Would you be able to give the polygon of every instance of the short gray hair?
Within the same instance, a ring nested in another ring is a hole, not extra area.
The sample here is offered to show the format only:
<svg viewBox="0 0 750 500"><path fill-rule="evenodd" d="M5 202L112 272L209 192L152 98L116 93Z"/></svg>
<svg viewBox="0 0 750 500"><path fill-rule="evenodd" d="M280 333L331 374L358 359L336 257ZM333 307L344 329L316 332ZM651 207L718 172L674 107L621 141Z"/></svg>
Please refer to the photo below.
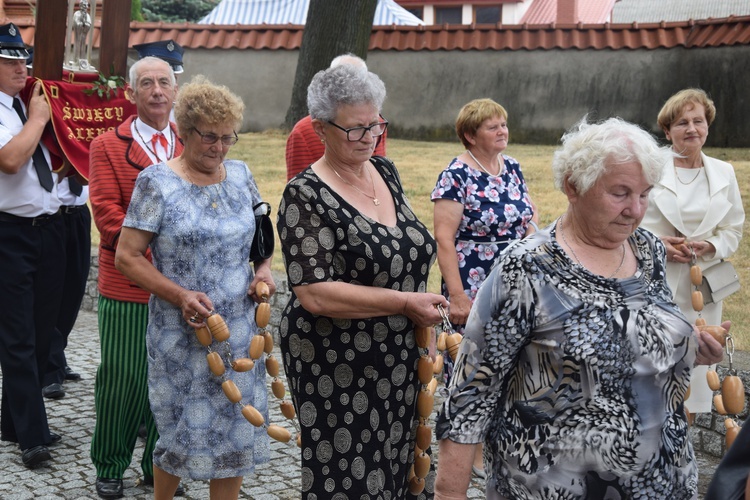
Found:
<svg viewBox="0 0 750 500"><path fill-rule="evenodd" d="M152 63L156 61L165 64L169 69L172 85L176 87L176 78L172 66L167 62L160 58L153 56L148 56L138 60L130 67L129 74L129 84L135 91L137 83L137 80L139 76L139 67L148 63Z"/></svg>
<svg viewBox="0 0 750 500"><path fill-rule="evenodd" d="M664 163L674 154L668 147L660 147L653 136L638 126L618 118L610 118L598 123L589 123L586 116L562 136L562 146L553 154L552 167L555 187L564 192L564 182L567 178L579 194L584 194L603 176L608 168L618 164L633 162L640 163L645 179L652 185L660 180Z"/></svg>
<svg viewBox="0 0 750 500"><path fill-rule="evenodd" d="M361 58L354 54L349 52L335 57L331 62L329 66L331 68L341 65L345 64L349 64L363 69L368 69L365 61Z"/></svg>
<svg viewBox="0 0 750 500"><path fill-rule="evenodd" d="M372 104L380 113L386 94L385 86L381 79L375 74L348 64L344 64L318 72L313 78L308 88L307 101L309 112L312 118L324 121L334 120L339 106L346 105Z"/></svg>

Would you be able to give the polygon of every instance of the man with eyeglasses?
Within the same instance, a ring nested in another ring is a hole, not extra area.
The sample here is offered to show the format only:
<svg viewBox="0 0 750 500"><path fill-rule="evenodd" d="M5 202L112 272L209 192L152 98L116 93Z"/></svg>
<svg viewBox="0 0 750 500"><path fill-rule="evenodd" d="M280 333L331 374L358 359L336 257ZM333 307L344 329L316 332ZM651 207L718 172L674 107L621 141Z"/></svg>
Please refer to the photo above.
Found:
<svg viewBox="0 0 750 500"><path fill-rule="evenodd" d="M145 57L132 64L127 91L137 110L137 115L130 117L115 129L98 136L90 146L90 197L95 223L100 233L98 288L100 293L98 307L101 359L95 383L96 424L91 446L91 458L97 472L96 491L100 498L119 498L123 496L123 475L131 461L140 423L145 421L147 432L141 467L143 472L142 484L153 485L153 467L152 454L157 434L148 402L146 336L149 294L116 270L114 260L121 229L130 201L137 176L145 168L180 155L183 149L176 127L169 119L177 87L173 69L170 64L156 57Z"/></svg>
<svg viewBox="0 0 750 500"><path fill-rule="evenodd" d="M310 115L307 115L296 123L289 135L287 140L285 153L288 181L324 155L325 147L318 135L314 132ZM351 53L347 53L334 58L329 67L332 68L344 64L349 64L367 71L367 66L364 60ZM382 130L372 156L386 156L386 129Z"/></svg>

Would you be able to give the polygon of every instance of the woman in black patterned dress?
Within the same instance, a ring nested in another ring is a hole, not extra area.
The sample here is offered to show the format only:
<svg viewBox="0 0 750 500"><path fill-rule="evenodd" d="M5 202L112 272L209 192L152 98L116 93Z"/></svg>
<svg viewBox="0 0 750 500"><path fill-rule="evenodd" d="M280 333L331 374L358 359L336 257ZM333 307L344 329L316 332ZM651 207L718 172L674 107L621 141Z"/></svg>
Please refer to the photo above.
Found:
<svg viewBox="0 0 750 500"><path fill-rule="evenodd" d="M554 223L504 250L478 294L466 327L449 392L435 427L441 450L435 499L465 498L475 443L484 442L487 500L598 499L622 500L635 498L689 500L697 496L697 472L683 402L693 366L722 359L722 346L707 333L696 331L677 307L665 279L665 249L659 238L638 226L648 206L648 193L659 177L665 153L648 133L634 125L615 118L596 124L583 123L563 137L563 145L555 154L552 167L556 185L569 199L568 211Z"/></svg>
<svg viewBox="0 0 750 500"><path fill-rule="evenodd" d="M397 170L387 158L370 158L377 140L388 125L379 116L386 88L377 76L362 69L344 65L318 72L308 90L308 103L314 130L325 144L325 155L289 182L282 197L277 225L292 294L285 308L280 329L283 361L302 431L301 497L311 499L405 498L413 456L416 401L419 384L416 371L419 350L415 342L414 327L437 324L441 320L436 305L448 306L445 297L426 292L428 273L436 257L436 244L431 234L417 218L404 195ZM432 479L429 475L423 498L432 492Z"/></svg>

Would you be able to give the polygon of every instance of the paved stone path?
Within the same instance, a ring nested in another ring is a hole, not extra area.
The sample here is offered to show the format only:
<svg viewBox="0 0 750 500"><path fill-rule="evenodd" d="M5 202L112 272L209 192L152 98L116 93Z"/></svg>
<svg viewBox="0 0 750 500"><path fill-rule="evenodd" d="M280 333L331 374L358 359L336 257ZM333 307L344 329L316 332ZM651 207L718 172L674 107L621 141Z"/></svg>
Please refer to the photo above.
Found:
<svg viewBox="0 0 750 500"><path fill-rule="evenodd" d="M53 459L41 467L31 470L23 466L17 445L0 441L0 500L21 500L96 499L95 484L95 471L89 457L90 442L95 422L94 399L94 379L99 360L98 330L96 313L82 311L71 335L66 353L70 366L83 375L81 381L65 383L66 397L57 401L45 400L51 429L63 436L62 442L51 447ZM271 500L299 499L299 449L293 444L285 444L272 441L270 462L257 468L255 475L245 477L240 497L244 499ZM125 498L146 500L154 497L152 488L135 484L140 478L139 461L144 447L139 439L133 461L124 476ZM209 499L208 482L185 480L187 499ZM717 462L711 457L699 457L701 493ZM284 419L269 388L271 422L285 425L292 431L292 425ZM468 499L484 499L483 484L475 478L468 493Z"/></svg>

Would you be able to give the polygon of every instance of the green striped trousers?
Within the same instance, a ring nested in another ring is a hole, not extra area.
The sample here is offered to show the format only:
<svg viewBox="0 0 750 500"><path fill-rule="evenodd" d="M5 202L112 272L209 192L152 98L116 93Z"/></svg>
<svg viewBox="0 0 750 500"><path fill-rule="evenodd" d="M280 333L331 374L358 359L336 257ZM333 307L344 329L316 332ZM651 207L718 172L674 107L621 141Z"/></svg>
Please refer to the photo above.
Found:
<svg viewBox="0 0 750 500"><path fill-rule="evenodd" d="M153 477L153 450L158 436L148 401L146 335L148 316L148 305L119 301L100 296L98 304L98 319L101 359L97 372L95 386L96 423L91 445L91 458L99 478L122 479L125 471L131 463L140 425L142 421L146 425L147 435L141 466L144 476Z"/></svg>

